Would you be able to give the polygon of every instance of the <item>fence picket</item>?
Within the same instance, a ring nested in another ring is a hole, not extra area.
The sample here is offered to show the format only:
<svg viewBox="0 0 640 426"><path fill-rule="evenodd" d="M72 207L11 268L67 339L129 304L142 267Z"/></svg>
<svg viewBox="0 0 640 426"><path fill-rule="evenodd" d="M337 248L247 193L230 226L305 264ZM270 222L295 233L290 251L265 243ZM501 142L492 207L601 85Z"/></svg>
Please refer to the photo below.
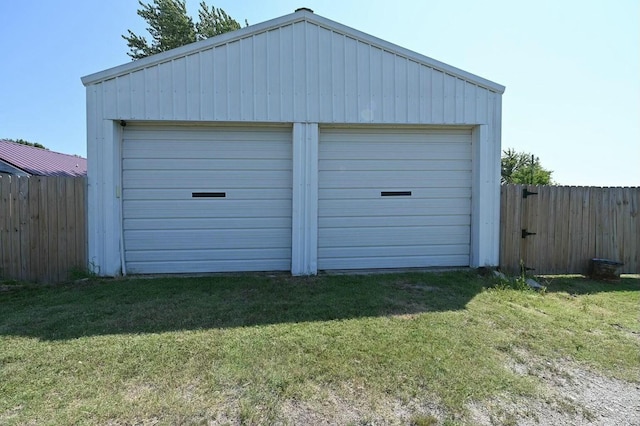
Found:
<svg viewBox="0 0 640 426"><path fill-rule="evenodd" d="M29 222L30 210L28 204L28 189L29 191L28 185L29 183L27 179L18 179L18 205L19 215L17 219L18 221L18 236L20 249L19 254L19 275L26 278L30 275L31 259L29 255L29 245L30 241L29 237L30 231Z"/></svg>
<svg viewBox="0 0 640 426"><path fill-rule="evenodd" d="M571 268L568 272L571 273L578 273L580 254L581 256L582 234L582 205L581 201L583 196L582 188L571 186L568 191L569 202L568 229L567 251L567 261Z"/></svg>
<svg viewBox="0 0 640 426"><path fill-rule="evenodd" d="M41 265L40 244L40 207L39 202L41 177L33 177L28 180L28 194L29 216L29 221L28 225L29 231L29 255L30 266L26 278L29 281L37 281L40 276Z"/></svg>
<svg viewBox="0 0 640 426"><path fill-rule="evenodd" d="M555 210L557 203L557 191L549 191L548 195L547 210L547 222L545 223L546 233L546 257L545 255L546 262L545 264L548 270L552 270L554 259L553 253L556 251L555 247L557 243L556 238L556 229L554 225L557 221L555 219Z"/></svg>
<svg viewBox="0 0 640 426"><path fill-rule="evenodd" d="M86 200L87 194L86 179L74 179L75 195L74 199L75 203L73 207L77 213L76 220L76 249L77 257L76 262L78 267L83 268L87 267L88 262L87 251L87 207Z"/></svg>
<svg viewBox="0 0 640 426"><path fill-rule="evenodd" d="M582 236L580 248L580 255L578 258L578 271L586 271L589 267L589 259L593 258L591 246L593 243L593 233L591 229L591 216L593 215L591 201L591 188L587 187L581 187L582 193L582 222L581 224Z"/></svg>
<svg viewBox="0 0 640 426"><path fill-rule="evenodd" d="M630 195L630 215L634 219L630 221L629 234L629 242L625 247L625 252L630 252L630 270L640 271L640 195L640 191L635 190Z"/></svg>
<svg viewBox="0 0 640 426"><path fill-rule="evenodd" d="M77 226L77 215L79 213L75 211L75 197L77 196L74 191L75 187L73 178L65 178L64 182L66 194L65 200L66 204L65 206L66 214L66 233L67 239L66 243L67 259L67 270L80 266L74 263L77 256L76 249L77 251L76 242L74 236L77 232L76 228Z"/></svg>
<svg viewBox="0 0 640 426"><path fill-rule="evenodd" d="M537 188L538 193L537 198L539 212L536 233L537 231L537 236L535 237L537 254L539 258L537 268L538 268L542 265L548 264L550 257L549 258L550 251L548 250L550 242L549 232L549 228L547 225L549 218L549 188L545 186L542 186Z"/></svg>
<svg viewBox="0 0 640 426"><path fill-rule="evenodd" d="M11 242L10 265L9 271L12 276L21 276L20 271L20 236L19 232L20 228L20 214L19 191L19 178L12 178L10 188L11 193L10 214L10 238Z"/></svg>
<svg viewBox="0 0 640 426"><path fill-rule="evenodd" d="M0 212L0 277L5 278L10 276L10 260L11 244L9 228L10 230L10 201L11 203L10 189L11 177L7 175L0 175L0 201L1 205Z"/></svg>

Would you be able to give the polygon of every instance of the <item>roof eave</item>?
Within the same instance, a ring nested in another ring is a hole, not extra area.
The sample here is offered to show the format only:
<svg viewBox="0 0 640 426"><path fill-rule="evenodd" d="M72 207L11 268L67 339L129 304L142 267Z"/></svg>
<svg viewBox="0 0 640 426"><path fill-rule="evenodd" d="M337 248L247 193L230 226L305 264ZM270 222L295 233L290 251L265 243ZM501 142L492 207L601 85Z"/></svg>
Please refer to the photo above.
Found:
<svg viewBox="0 0 640 426"><path fill-rule="evenodd" d="M502 94L505 90L505 86L439 61L429 57L387 41L347 26L315 14L309 14L307 20L321 26L349 34L355 37L362 39L375 46L393 53L397 53L450 75L456 76L474 83L497 93Z"/></svg>
<svg viewBox="0 0 640 426"><path fill-rule="evenodd" d="M0 161L8 166L20 171L28 176L33 175L30 172L4 159L0 159Z"/></svg>

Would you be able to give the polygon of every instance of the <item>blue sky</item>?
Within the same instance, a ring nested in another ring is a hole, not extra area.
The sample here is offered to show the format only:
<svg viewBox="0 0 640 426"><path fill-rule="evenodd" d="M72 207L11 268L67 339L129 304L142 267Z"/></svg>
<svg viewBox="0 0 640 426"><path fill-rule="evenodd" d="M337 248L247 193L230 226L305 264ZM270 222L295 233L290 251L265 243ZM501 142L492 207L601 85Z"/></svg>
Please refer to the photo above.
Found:
<svg viewBox="0 0 640 426"><path fill-rule="evenodd" d="M559 0L517 1L485 0L359 1L219 0L207 2L223 9L240 22L257 23L290 13L302 5L313 9L315 13L507 86L503 99L503 147L534 153L546 168L553 170L555 180L564 185L640 186L640 3L636 0ZM128 62L126 42L120 36L130 29L139 34L145 33L145 23L136 13L139 4L133 0L57 0L0 1L0 137L25 139L41 143L54 151L86 155L85 92L79 77ZM198 0L187 0L189 13L197 14Z"/></svg>

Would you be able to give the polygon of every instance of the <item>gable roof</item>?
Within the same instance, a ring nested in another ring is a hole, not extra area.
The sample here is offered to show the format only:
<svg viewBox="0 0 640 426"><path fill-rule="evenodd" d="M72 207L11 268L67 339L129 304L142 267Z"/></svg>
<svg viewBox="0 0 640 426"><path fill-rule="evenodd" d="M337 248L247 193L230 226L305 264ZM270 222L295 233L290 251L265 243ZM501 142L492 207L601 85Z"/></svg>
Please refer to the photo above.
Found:
<svg viewBox="0 0 640 426"><path fill-rule="evenodd" d="M31 175L44 176L66 176L71 177L86 176L87 172L87 160L81 157L47 150L17 143L5 140L0 140L0 160Z"/></svg>
<svg viewBox="0 0 640 426"><path fill-rule="evenodd" d="M498 94L504 93L505 87L499 84L423 55L378 38L315 14L307 9L300 9L294 13L200 41L102 71L81 78L82 83L86 86L98 83L157 64L188 55L223 44L244 38L280 27L300 22L308 22L355 39L362 41L386 51L389 51L448 74L476 84Z"/></svg>

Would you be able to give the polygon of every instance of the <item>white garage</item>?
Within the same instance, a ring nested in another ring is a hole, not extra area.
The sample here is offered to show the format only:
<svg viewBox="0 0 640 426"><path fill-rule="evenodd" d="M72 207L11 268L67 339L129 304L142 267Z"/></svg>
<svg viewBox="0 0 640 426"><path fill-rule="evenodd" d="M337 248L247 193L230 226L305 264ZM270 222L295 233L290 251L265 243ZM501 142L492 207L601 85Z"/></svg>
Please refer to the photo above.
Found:
<svg viewBox="0 0 640 426"><path fill-rule="evenodd" d="M89 264L100 275L250 271L289 271L297 276L327 270L497 265L498 259L501 99L504 86L363 33L304 10L87 76L82 79L87 91L89 218Z"/></svg>

